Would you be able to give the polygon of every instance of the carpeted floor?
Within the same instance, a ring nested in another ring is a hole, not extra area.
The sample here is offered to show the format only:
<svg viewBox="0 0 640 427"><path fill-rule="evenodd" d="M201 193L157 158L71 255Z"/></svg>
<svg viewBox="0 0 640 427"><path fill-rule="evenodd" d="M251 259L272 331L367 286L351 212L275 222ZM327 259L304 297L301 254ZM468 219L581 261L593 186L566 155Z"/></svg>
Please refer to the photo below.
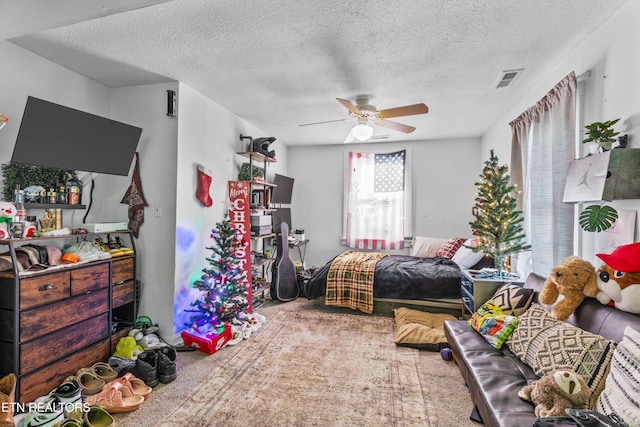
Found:
<svg viewBox="0 0 640 427"><path fill-rule="evenodd" d="M438 354L394 345L394 318L367 315L347 309L328 307L316 307L314 302L300 299L287 303L269 302L255 311L268 317L266 324L250 338L233 347L226 347L211 356L198 351L179 353L178 379L170 384L157 386L151 397L135 412L115 415L117 426L228 426L433 426L478 426L469 420L472 405L458 369L452 362L444 361Z"/></svg>

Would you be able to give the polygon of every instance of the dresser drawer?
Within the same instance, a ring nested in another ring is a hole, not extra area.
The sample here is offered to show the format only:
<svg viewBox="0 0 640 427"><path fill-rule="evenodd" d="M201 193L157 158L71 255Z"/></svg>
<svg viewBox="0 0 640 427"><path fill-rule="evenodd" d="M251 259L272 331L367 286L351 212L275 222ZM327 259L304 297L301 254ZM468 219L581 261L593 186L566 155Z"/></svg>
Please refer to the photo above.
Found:
<svg viewBox="0 0 640 427"><path fill-rule="evenodd" d="M113 286L112 293L112 308L116 308L126 304L134 301L135 297L134 284L134 280L129 281Z"/></svg>
<svg viewBox="0 0 640 427"><path fill-rule="evenodd" d="M24 402L34 401L38 397L45 395L62 383L67 376L74 375L79 368L91 366L98 361L106 361L110 355L110 342L108 338L66 357L51 365L27 375L20 377L19 388L19 394L15 396L17 401Z"/></svg>
<svg viewBox="0 0 640 427"><path fill-rule="evenodd" d="M109 266L108 262L71 270L71 295L77 295L100 289L109 286Z"/></svg>
<svg viewBox="0 0 640 427"><path fill-rule="evenodd" d="M63 299L70 296L70 273L66 271L62 272L37 276L20 280L20 308L22 309L38 305Z"/></svg>
<svg viewBox="0 0 640 427"><path fill-rule="evenodd" d="M125 281L134 279L134 258L128 258L124 259L112 261L112 284L117 284Z"/></svg>
<svg viewBox="0 0 640 427"><path fill-rule="evenodd" d="M29 340L90 318L109 311L109 300L108 289L103 289L95 292L67 299L67 300L21 312L19 317L21 326L20 337L21 342Z"/></svg>
<svg viewBox="0 0 640 427"><path fill-rule="evenodd" d="M50 335L29 342L21 345L20 350L21 363L20 368L20 374L27 373L39 367L47 364L66 355L76 352L89 345L107 337L109 335L108 312L69 327L60 330Z"/></svg>

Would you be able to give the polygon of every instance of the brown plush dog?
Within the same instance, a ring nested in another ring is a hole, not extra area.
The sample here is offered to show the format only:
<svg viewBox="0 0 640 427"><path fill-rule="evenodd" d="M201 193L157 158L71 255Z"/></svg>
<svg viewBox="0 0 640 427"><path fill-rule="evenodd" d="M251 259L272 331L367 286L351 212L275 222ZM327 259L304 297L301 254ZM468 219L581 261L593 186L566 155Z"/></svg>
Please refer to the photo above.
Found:
<svg viewBox="0 0 640 427"><path fill-rule="evenodd" d="M570 256L562 260L559 265L553 268L543 287L539 296L539 300L542 304L549 305L553 305L561 294L565 297L560 302L554 305L551 312L552 316L559 320L566 320L582 302L586 296L595 297L599 291L597 281L597 277L595 267L587 261L575 256Z"/></svg>
<svg viewBox="0 0 640 427"><path fill-rule="evenodd" d="M539 417L566 416L565 409L569 408L576 409L588 409L588 405L591 394L589 387L581 376L575 372L570 370L556 370L544 376L539 380L522 388L518 393L519 397L525 400L533 402L535 406L535 415Z"/></svg>

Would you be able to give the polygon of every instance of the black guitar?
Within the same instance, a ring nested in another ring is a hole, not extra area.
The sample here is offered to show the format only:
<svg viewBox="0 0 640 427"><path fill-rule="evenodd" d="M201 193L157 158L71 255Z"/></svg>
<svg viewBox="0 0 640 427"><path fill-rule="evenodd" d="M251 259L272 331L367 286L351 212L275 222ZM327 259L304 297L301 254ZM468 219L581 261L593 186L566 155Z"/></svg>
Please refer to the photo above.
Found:
<svg viewBox="0 0 640 427"><path fill-rule="evenodd" d="M288 233L288 225L285 221L280 224L281 233L277 241L277 256L272 268L272 282L270 288L271 299L277 300L285 302L295 300L298 295L298 287L295 266L289 256Z"/></svg>

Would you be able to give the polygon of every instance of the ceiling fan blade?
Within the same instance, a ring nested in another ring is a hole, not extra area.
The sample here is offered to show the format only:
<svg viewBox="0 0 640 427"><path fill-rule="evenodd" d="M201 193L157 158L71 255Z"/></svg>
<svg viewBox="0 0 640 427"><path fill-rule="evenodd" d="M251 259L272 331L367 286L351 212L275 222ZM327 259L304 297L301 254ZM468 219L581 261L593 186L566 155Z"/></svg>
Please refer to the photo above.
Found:
<svg viewBox="0 0 640 427"><path fill-rule="evenodd" d="M425 104L422 103L418 104L408 105L406 106L381 110L378 111L378 117L382 119L395 117L415 115L428 113L428 108Z"/></svg>
<svg viewBox="0 0 640 427"><path fill-rule="evenodd" d="M395 122L387 120L378 120L374 122L378 125L404 133L409 133L414 132L416 128L412 126L410 126Z"/></svg>
<svg viewBox="0 0 640 427"><path fill-rule="evenodd" d="M299 124L299 126L307 126L321 124L336 122L340 122L345 121L350 119L347 118L342 118L344 119L340 119L325 121L315 122L311 123Z"/></svg>
<svg viewBox="0 0 640 427"><path fill-rule="evenodd" d="M351 112L356 115L362 115L362 113L353 103L348 100L340 98L336 98L336 100L342 104L344 106Z"/></svg>

